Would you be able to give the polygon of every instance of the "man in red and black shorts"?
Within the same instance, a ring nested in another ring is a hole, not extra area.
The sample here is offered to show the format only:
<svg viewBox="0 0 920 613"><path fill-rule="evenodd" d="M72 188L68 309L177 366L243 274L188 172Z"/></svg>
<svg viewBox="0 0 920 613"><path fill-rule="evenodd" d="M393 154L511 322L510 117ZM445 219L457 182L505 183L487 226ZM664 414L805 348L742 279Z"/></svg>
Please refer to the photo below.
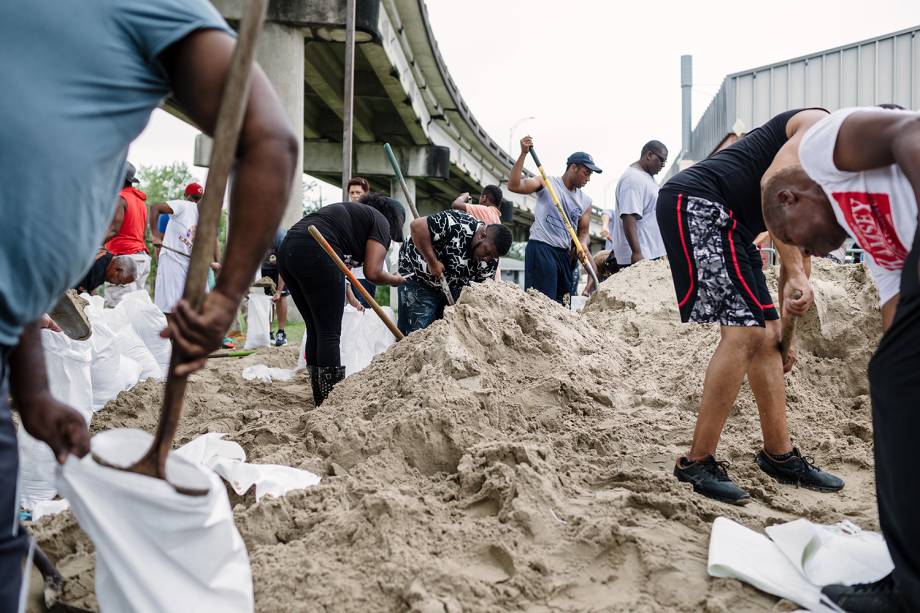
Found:
<svg viewBox="0 0 920 613"><path fill-rule="evenodd" d="M796 150L804 131L828 114L822 109L799 109L781 113L730 146L674 176L660 190L656 211L672 274L682 321L720 325L721 339L707 369L691 450L677 461L674 472L678 480L691 483L697 493L731 504L747 504L751 495L730 481L725 463L715 460L716 448L724 426L746 375L758 405L764 446L754 459L760 468L775 479L821 491L839 491L844 481L817 468L793 446L787 427L783 374L793 366L782 362L779 346L781 331L778 309L771 298L753 238L765 230L761 206L761 181L775 173L785 163L794 163ZM787 315L802 315L810 307L814 297L805 270L803 257L799 249L776 243L781 256L780 292ZM802 292L801 298L793 299L794 291Z"/></svg>

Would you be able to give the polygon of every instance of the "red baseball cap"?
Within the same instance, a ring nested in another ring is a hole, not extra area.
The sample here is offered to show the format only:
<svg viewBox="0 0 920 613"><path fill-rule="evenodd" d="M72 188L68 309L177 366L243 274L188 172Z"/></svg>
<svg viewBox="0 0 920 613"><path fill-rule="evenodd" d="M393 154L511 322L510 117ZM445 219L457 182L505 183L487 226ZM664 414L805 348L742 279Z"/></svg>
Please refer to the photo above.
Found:
<svg viewBox="0 0 920 613"><path fill-rule="evenodd" d="M187 185L184 192L185 196L203 196L204 189L198 182L194 182Z"/></svg>

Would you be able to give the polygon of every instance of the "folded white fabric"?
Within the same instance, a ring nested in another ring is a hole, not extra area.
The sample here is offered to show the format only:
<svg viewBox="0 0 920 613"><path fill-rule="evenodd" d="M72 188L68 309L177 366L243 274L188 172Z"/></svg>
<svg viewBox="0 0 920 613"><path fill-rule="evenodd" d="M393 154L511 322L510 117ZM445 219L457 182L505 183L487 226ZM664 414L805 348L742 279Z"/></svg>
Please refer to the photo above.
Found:
<svg viewBox="0 0 920 613"><path fill-rule="evenodd" d="M176 451L177 454L191 461L209 468L226 480L238 495L242 495L255 484L255 496L257 501L266 495L280 497L293 490L307 488L318 484L321 478L311 472L280 465L246 463L245 451L236 442L221 440L226 434L216 433L208 433L198 437Z"/></svg>
<svg viewBox="0 0 920 613"><path fill-rule="evenodd" d="M293 379L294 371L287 369L269 367L263 364L255 364L244 369L242 373L243 378L247 380L257 380L266 383L270 383L274 380L285 382Z"/></svg>
<svg viewBox="0 0 920 613"><path fill-rule="evenodd" d="M822 613L841 610L821 593L821 586L840 583L845 584L875 582L890 573L893 567L884 539L878 534L861 530L850 522L832 525L820 525L801 519L767 528L768 537L745 527L725 517L719 517L713 522L709 550L708 571L711 576L740 579L763 591L792 601L808 610Z"/></svg>
<svg viewBox="0 0 920 613"><path fill-rule="evenodd" d="M832 525L815 524L805 519L767 527L766 531L769 537L804 577L811 583L818 586L833 584L851 585L878 581L892 572L894 565L883 537L877 533L863 530L851 522L847 521Z"/></svg>

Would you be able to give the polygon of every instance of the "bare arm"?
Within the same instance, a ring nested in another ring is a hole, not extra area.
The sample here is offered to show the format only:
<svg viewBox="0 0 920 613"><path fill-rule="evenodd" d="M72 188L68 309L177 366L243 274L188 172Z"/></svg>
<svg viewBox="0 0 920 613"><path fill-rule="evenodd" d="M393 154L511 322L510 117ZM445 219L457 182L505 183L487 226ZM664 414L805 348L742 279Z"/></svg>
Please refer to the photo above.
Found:
<svg viewBox="0 0 920 613"><path fill-rule="evenodd" d="M105 243L116 236L123 222L127 203L120 195L116 204L114 216L106 233L103 243Z"/></svg>
<svg viewBox="0 0 920 613"><path fill-rule="evenodd" d="M602 213L602 237L607 240L611 240L613 239L611 227L611 223L612 219L607 213Z"/></svg>
<svg viewBox="0 0 920 613"><path fill-rule="evenodd" d="M774 244L780 259L779 292L783 316L791 315L800 316L807 312L814 300L813 290L809 281L811 270L811 256L805 256L798 247L786 244L773 237ZM797 291L802 293L800 298L794 298L792 294Z"/></svg>
<svg viewBox="0 0 920 613"><path fill-rule="evenodd" d="M383 270L383 266L387 254L387 250L382 244L377 241L372 239L368 239L365 249L364 274L367 279L373 283L394 286L401 285L405 280L399 275L395 275Z"/></svg>
<svg viewBox="0 0 920 613"><path fill-rule="evenodd" d="M231 193L228 241L221 274L214 291L208 294L201 313L197 313L183 300L178 304L166 335L171 338L186 360L177 373L187 374L203 366L206 355L218 347L276 231L289 198L300 144L295 138L287 115L262 70L256 64L251 75L251 89L240 133ZM213 134L235 43L228 34L214 30L198 30L168 48L160 58L170 78L174 96L182 110L206 133Z"/></svg>
<svg viewBox="0 0 920 613"><path fill-rule="evenodd" d="M641 251L641 247L638 235L638 216L633 214L625 214L621 216L621 221L623 225L624 234L632 252L632 263L642 260L644 256Z"/></svg>
<svg viewBox="0 0 920 613"><path fill-rule="evenodd" d="M592 208L588 206L579 219L576 231L579 241L587 252L588 241Z"/></svg>
<svg viewBox="0 0 920 613"><path fill-rule="evenodd" d="M509 190L515 193L524 194L531 194L536 192L543 188L543 183L540 177L523 178L523 167L527 156L533 143L531 137L528 136L521 140L521 151L511 171L507 185Z"/></svg>
<svg viewBox="0 0 920 613"><path fill-rule="evenodd" d="M900 298L900 294L897 294L881 306L881 314L882 318L883 332L887 332L893 321L897 306Z"/></svg>
<svg viewBox="0 0 920 613"><path fill-rule="evenodd" d="M173 215L174 211L170 205L164 202L153 204L148 213L148 226L155 243L162 243L163 237L163 233L158 230L158 221L161 214Z"/></svg>
<svg viewBox="0 0 920 613"><path fill-rule="evenodd" d="M880 110L855 112L845 119L839 131L834 152L834 162L838 169L845 171L864 171L891 165L896 163L908 180L914 191L915 198L920 205L920 114Z"/></svg>
<svg viewBox="0 0 920 613"><path fill-rule="evenodd" d="M444 266L439 260L436 255L426 217L421 217L412 221L410 225L410 231L413 242L428 264L429 274L436 278L443 276L444 270Z"/></svg>
<svg viewBox="0 0 920 613"><path fill-rule="evenodd" d="M37 321L26 326L9 358L10 374L10 390L14 405L19 413L24 427L32 436L48 444L54 452L59 463L63 463L70 453L83 457L89 450L89 436L86 423L82 415L70 407L54 399L49 390L41 340L41 323Z"/></svg>
<svg viewBox="0 0 920 613"><path fill-rule="evenodd" d="M469 197L469 192L464 192L457 197L452 203L452 209L467 212L467 201Z"/></svg>

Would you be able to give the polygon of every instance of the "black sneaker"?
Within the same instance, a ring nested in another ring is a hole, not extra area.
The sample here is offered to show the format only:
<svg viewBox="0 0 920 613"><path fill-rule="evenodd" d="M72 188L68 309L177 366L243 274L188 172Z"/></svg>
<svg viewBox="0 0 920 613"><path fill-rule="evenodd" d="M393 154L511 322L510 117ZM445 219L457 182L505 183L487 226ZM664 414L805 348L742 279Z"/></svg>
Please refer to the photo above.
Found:
<svg viewBox="0 0 920 613"><path fill-rule="evenodd" d="M712 456L708 456L703 459L692 463L684 457L680 458L674 468L674 473L679 481L691 483L695 492L722 502L738 505L745 505L751 501L751 495L734 484L727 474L728 462L718 461Z"/></svg>
<svg viewBox="0 0 920 613"><path fill-rule="evenodd" d="M884 578L874 583L859 584L848 586L838 584L825 586L822 590L823 594L837 605L849 613L896 613L908 611L891 573Z"/></svg>
<svg viewBox="0 0 920 613"><path fill-rule="evenodd" d="M286 334L284 330L278 330L277 334L275 334L275 347L281 347L287 345L287 341Z"/></svg>
<svg viewBox="0 0 920 613"><path fill-rule="evenodd" d="M783 460L779 460L762 450L757 454L755 460L758 466L767 474L782 483L798 485L805 488L823 492L837 492L844 488L844 481L838 477L823 471L815 466L811 458L801 455L798 449L794 448L791 456Z"/></svg>

